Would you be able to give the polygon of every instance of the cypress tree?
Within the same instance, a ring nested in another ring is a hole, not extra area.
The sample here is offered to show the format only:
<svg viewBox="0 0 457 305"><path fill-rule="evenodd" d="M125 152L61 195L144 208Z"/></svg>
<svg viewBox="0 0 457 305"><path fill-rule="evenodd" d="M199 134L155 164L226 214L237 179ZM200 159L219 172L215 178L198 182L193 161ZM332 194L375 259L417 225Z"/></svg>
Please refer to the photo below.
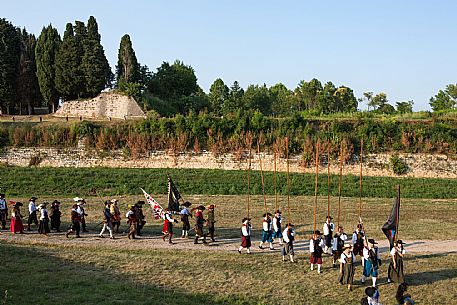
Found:
<svg viewBox="0 0 457 305"><path fill-rule="evenodd" d="M67 23L62 43L56 56L56 75L55 79L56 87L61 96L66 100L79 98L80 96L84 94L84 82L83 84L84 77L81 68L81 61L83 52L82 47L82 42L84 35L84 31L79 23L76 28L79 34L75 35L72 23Z"/></svg>
<svg viewBox="0 0 457 305"><path fill-rule="evenodd" d="M117 82L118 88L121 83L132 83L139 82L140 76L139 69L139 65L134 51L133 49L129 34L125 34L121 39L119 51L118 56L118 63L116 69Z"/></svg>
<svg viewBox="0 0 457 305"><path fill-rule="evenodd" d="M82 60L82 68L84 75L85 87L85 91L88 97L94 97L100 93L104 89L110 85L112 78L112 73L102 45L101 44L101 38L98 32L98 26L95 18L91 16L88 21L87 28L87 35L83 45L84 53Z"/></svg>
<svg viewBox="0 0 457 305"><path fill-rule="evenodd" d="M56 88L55 77L55 66L56 56L59 50L61 43L61 39L57 30L50 25L43 28L37 41L35 54L37 69L37 74L40 91L43 97L45 104L54 112L56 107L58 106L59 94Z"/></svg>
<svg viewBox="0 0 457 305"><path fill-rule="evenodd" d="M21 44L19 66L19 73L17 83L17 103L20 115L25 104L26 108L27 108L26 113L30 115L34 113L34 107L40 105L42 98L39 89L38 80L36 72L37 72L35 59L36 37L32 34L27 33L27 32L24 28L21 32L19 29L19 34L21 38Z"/></svg>
<svg viewBox="0 0 457 305"><path fill-rule="evenodd" d="M20 38L18 32L14 26L4 18L0 18L0 105L2 112L5 111L9 114L11 109L14 105L16 99L18 71L20 51Z"/></svg>

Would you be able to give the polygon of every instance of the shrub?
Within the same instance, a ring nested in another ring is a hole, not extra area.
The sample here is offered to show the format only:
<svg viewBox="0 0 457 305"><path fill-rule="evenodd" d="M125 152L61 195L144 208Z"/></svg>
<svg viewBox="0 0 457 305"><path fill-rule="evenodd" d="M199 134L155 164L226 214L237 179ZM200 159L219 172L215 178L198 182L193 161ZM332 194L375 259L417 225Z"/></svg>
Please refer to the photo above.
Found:
<svg viewBox="0 0 457 305"><path fill-rule="evenodd" d="M403 159L397 154L393 154L390 158L390 163L393 173L395 173L397 175L403 175L407 173L409 169L408 165L407 164L404 159Z"/></svg>

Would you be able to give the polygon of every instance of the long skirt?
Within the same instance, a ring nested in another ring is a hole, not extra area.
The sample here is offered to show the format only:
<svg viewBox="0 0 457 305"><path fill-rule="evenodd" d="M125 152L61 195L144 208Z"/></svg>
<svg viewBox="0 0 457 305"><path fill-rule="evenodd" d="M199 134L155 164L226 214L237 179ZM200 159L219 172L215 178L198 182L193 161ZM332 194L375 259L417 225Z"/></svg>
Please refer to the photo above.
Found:
<svg viewBox="0 0 457 305"><path fill-rule="evenodd" d="M242 241L241 245L243 248L247 248L251 247L251 240L250 236L242 236Z"/></svg>
<svg viewBox="0 0 457 305"><path fill-rule="evenodd" d="M353 280L355 271L354 264L353 264L345 263L347 264L343 264L343 271L344 272L340 273L339 279L339 283L344 285L347 284L353 284Z"/></svg>
<svg viewBox="0 0 457 305"><path fill-rule="evenodd" d="M45 219L41 220L41 218L39 222L38 232L41 234L45 234L50 233L49 224L49 219Z"/></svg>
<svg viewBox="0 0 457 305"><path fill-rule="evenodd" d="M23 233L24 228L23 226L22 219L19 217L12 217L11 219L10 230L11 232L16 233Z"/></svg>
<svg viewBox="0 0 457 305"><path fill-rule="evenodd" d="M378 266L377 262L373 264L373 263L370 259L366 259L368 260L365 260L363 274L366 277L372 276L373 277L377 277L378 275Z"/></svg>
<svg viewBox="0 0 457 305"><path fill-rule="evenodd" d="M396 269L394 269L394 265L392 261L390 262L388 270L388 278L390 278L393 282L400 283L398 284L405 282L404 272L403 267L403 259L399 256L397 254L396 263Z"/></svg>

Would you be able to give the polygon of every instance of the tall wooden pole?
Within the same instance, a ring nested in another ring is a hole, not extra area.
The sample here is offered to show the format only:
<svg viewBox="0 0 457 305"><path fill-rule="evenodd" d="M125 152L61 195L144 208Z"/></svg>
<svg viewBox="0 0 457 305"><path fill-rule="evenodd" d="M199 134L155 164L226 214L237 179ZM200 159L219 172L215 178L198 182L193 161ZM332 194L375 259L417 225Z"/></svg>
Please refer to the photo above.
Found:
<svg viewBox="0 0 457 305"><path fill-rule="evenodd" d="M286 158L287 176L287 198L288 216L288 222L292 222L291 218L290 199L290 186L289 167L289 144L288 137L285 137Z"/></svg>
<svg viewBox="0 0 457 305"><path fill-rule="evenodd" d="M343 147L341 142L340 144L340 148L339 173L339 177L338 196L339 196L338 201L338 215L337 219L338 223L338 226L340 226L340 222L341 206L341 201L342 183L342 179L343 161L344 156L343 151Z"/></svg>
<svg viewBox="0 0 457 305"><path fill-rule="evenodd" d="M400 185L397 185L397 194L398 202L397 215L396 232L396 233L394 241L396 241L398 240L399 230L398 231L399 223L399 217L400 201L401 200L400 193Z"/></svg>
<svg viewBox="0 0 457 305"><path fill-rule="evenodd" d="M265 190L264 174L263 173L262 159L260 151L260 144L258 140L257 145L257 152L258 152L261 175L262 189L262 190L264 202L264 208L266 214L267 212L267 204Z"/></svg>
<svg viewBox="0 0 457 305"><path fill-rule="evenodd" d="M249 151L248 170L248 189L247 208L247 218L250 218L250 191L251 173L251 164L252 146L252 139L251 135L248 136L249 147Z"/></svg>
<svg viewBox="0 0 457 305"><path fill-rule="evenodd" d="M278 199L277 188L277 159L276 161L277 155L277 145L275 145L274 150L274 182L275 200L275 211L279 209Z"/></svg>
<svg viewBox="0 0 457 305"><path fill-rule="evenodd" d="M319 157L319 140L317 140L316 147L315 164L316 168L315 177L315 189L314 208L314 231L316 231L317 227L317 205L318 189L318 185Z"/></svg>
<svg viewBox="0 0 457 305"><path fill-rule="evenodd" d="M361 219L362 215L362 205L363 187L363 174L362 170L363 160L363 137L361 138L360 153L360 187L359 206L359 220Z"/></svg>
<svg viewBox="0 0 457 305"><path fill-rule="evenodd" d="M331 164L330 145L331 145L329 141L328 145L327 154L328 164L327 168L327 172L328 192L328 203L327 216L330 216L330 201L331 183L330 168Z"/></svg>

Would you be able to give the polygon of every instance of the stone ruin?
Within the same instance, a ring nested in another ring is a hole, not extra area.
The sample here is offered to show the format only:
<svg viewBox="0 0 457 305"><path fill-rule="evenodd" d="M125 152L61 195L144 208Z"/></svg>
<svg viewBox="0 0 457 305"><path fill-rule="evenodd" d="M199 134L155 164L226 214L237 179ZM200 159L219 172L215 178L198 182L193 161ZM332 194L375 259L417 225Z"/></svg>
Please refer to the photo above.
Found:
<svg viewBox="0 0 457 305"><path fill-rule="evenodd" d="M113 92L103 92L97 97L87 100L80 100L66 101L56 112L53 116L60 117L79 117L96 119L97 118L112 118L123 119L145 117L145 114L133 98Z"/></svg>

